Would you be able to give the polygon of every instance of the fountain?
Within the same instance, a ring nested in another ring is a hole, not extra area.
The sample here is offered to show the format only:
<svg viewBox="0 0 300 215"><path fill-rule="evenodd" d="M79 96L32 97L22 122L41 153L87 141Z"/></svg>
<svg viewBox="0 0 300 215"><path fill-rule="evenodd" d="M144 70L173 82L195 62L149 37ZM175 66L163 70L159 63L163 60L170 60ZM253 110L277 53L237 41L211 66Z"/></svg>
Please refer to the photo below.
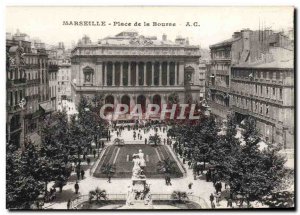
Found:
<svg viewBox="0 0 300 215"><path fill-rule="evenodd" d="M144 154L140 148L139 153L135 154L133 154L133 161L134 165L132 171L131 185L128 186L126 202L126 206L122 207L122 209L153 209L152 199L150 191L150 184L146 183L146 177L144 173L144 168L145 170L146 163L144 159Z"/></svg>

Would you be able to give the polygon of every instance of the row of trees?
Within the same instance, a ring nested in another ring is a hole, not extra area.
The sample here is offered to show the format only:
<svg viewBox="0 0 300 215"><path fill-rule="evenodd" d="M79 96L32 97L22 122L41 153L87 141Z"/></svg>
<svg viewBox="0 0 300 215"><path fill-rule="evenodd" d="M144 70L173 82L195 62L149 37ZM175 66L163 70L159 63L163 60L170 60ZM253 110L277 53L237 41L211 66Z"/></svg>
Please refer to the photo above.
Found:
<svg viewBox="0 0 300 215"><path fill-rule="evenodd" d="M260 137L256 128L256 123L254 119L250 117L245 120L242 126L242 138L237 138L237 123L234 116L228 115L226 132L222 133L213 116L207 117L202 117L196 125L187 124L176 125L168 131L170 136L173 136L177 140L174 146L176 151L194 164L201 162L204 166L209 163L214 169L216 178L230 185L230 191L233 196L239 194L243 196L248 201L260 200L265 196L273 192L281 183L287 171L284 167L285 159L278 152L282 147L274 145L269 145L263 149L259 148Z"/></svg>
<svg viewBox="0 0 300 215"><path fill-rule="evenodd" d="M42 142L40 146L35 146L29 139L24 142L25 148L22 152L11 145L7 145L7 158L6 181L7 187L6 191L7 201L7 208L22 209L27 209L40 194L47 196L47 186L49 182L54 181L56 186L62 191L62 188L66 183L71 173L72 169L71 163L75 163L80 169L81 157L85 155L92 150L91 141L97 142L105 130L106 124L98 115L100 107L102 104L102 97L97 96L91 101L84 97L81 98L78 108L78 115L71 117L69 122L65 112L56 112L46 117L40 124L41 136Z"/></svg>

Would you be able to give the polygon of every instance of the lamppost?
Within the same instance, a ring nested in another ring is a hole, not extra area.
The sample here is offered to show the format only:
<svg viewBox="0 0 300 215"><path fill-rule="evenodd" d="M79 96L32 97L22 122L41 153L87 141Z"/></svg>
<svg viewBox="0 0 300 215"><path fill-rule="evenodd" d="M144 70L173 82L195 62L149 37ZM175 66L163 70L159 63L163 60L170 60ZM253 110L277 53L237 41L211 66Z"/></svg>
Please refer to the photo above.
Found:
<svg viewBox="0 0 300 215"><path fill-rule="evenodd" d="M21 138L21 142L20 143L22 149L24 147L25 135L25 109L26 102L25 98L22 98L19 102L18 104L21 109L21 124L22 122L21 126L23 134Z"/></svg>

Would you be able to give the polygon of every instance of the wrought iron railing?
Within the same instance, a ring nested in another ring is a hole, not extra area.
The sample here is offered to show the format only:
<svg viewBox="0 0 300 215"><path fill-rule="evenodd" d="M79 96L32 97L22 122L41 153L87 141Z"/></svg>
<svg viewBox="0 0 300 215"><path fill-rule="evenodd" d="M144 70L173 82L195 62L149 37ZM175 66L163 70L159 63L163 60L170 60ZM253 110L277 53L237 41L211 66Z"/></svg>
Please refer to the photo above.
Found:
<svg viewBox="0 0 300 215"><path fill-rule="evenodd" d="M205 200L201 197L193 195L187 195L187 199L183 199L187 202L193 202L198 204L202 209L206 209L209 208L209 207ZM75 198L71 201L71 208L74 209L78 209L78 206L83 203L89 201L89 195L82 195ZM153 202L154 201L174 201L173 197L172 199L172 194L151 194ZM112 200L119 201L126 201L126 194L108 194L106 195L107 199L105 200L100 200L103 201L114 201Z"/></svg>

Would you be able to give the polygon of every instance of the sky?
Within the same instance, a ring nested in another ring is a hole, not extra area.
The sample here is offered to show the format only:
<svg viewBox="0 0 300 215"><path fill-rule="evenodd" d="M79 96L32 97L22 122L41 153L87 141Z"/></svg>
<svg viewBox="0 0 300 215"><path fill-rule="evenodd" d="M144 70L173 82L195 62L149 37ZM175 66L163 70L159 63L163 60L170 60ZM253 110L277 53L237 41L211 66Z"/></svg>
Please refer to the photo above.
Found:
<svg viewBox="0 0 300 215"><path fill-rule="evenodd" d="M44 42L48 44L55 45L61 41L67 46L71 46L72 41L76 42L84 35L88 35L93 42L110 35L115 35L123 31L130 29L138 31L140 35L162 37L162 34L166 34L168 38L173 41L179 35L185 38L188 37L191 45L200 45L201 48L207 48L211 45L220 41L231 38L233 32L248 28L252 30L258 30L260 24L273 30L285 30L293 27L293 19L294 7L187 7L97 7L93 6L87 7L56 7L50 6L44 7L22 6L6 8L6 32L15 33L17 29L33 38L39 38ZM102 26L64 26L62 21L104 21L112 25ZM132 23L141 22L142 26L113 26L114 22ZM153 22L164 23L175 23L177 26L163 27L152 26ZM187 22L193 23L197 21L197 26L186 26ZM143 26L145 22L150 23L150 26Z"/></svg>

